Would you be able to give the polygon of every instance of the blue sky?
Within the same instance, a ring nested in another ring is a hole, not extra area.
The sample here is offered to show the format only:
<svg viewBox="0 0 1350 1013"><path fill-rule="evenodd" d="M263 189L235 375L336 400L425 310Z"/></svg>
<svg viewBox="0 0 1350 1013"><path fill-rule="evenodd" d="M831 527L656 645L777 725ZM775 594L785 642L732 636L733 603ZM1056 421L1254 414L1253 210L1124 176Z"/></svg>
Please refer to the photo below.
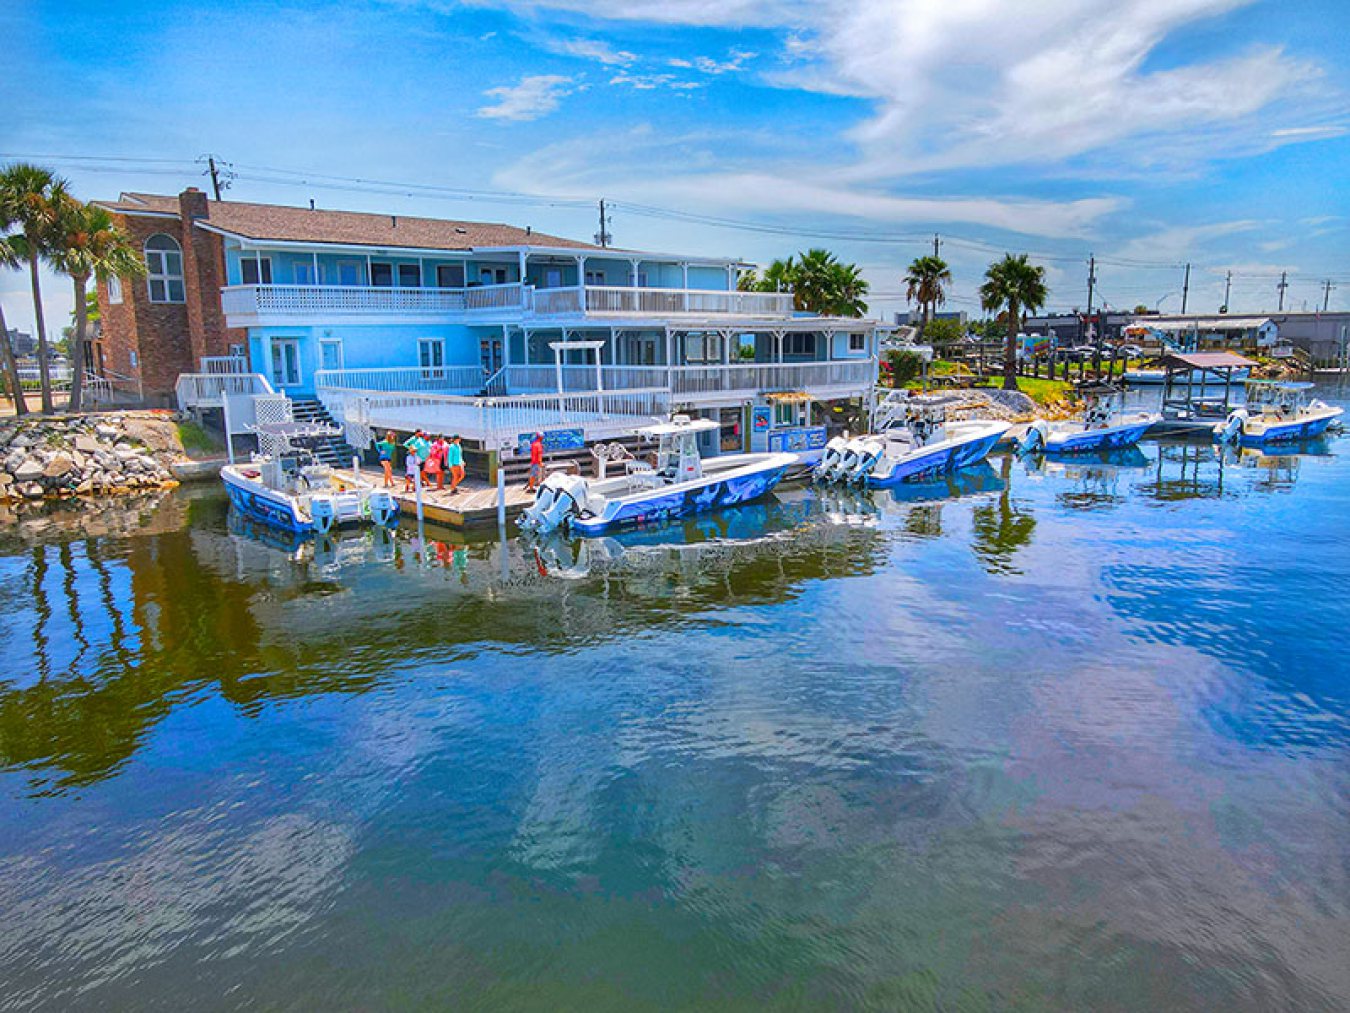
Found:
<svg viewBox="0 0 1350 1013"><path fill-rule="evenodd" d="M1332 308L1350 309L1350 138L1350 4L1331 0L1290 3L1225 0L544 0L522 3L386 0L325 3L10 2L0 12L8 70L0 81L0 159L29 155L60 169L84 198L110 197L127 188L171 193L200 180L192 159L209 150L234 163L232 198L514 222L585 239L595 231L595 198L615 201L612 228L619 246L744 257L756 263L821 244L862 265L874 289L873 312L903 309L902 268L940 233L956 279L951 307L972 310L982 269L1002 251L1031 252L1047 267L1055 309L1085 304L1087 255L1098 255L1100 291L1112 305L1180 308L1181 263L1193 262L1190 309L1217 309L1231 269L1234 310L1274 309L1279 272L1291 274L1286 308L1320 307L1323 279L1333 279ZM12 326L32 325L22 275L0 277L0 297ZM49 322L59 327L70 307L66 285L53 278ZM420 184L435 190L359 184L329 177Z"/></svg>

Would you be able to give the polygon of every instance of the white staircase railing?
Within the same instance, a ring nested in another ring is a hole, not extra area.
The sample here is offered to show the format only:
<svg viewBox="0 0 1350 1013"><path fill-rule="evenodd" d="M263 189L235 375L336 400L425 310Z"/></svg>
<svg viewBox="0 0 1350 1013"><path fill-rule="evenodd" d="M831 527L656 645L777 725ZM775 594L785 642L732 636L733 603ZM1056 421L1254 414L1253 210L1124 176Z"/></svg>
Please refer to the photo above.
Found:
<svg viewBox="0 0 1350 1013"><path fill-rule="evenodd" d="M254 373L225 374L220 373L180 374L175 386L176 401L180 409L223 407L225 395L276 394L275 390L262 374Z"/></svg>

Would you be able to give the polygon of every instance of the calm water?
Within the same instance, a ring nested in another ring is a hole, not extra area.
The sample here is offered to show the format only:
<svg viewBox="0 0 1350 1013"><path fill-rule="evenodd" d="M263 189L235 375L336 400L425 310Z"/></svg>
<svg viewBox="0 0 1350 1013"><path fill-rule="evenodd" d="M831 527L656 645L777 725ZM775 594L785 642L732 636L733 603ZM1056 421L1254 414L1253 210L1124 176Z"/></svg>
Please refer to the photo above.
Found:
<svg viewBox="0 0 1350 1013"><path fill-rule="evenodd" d="M0 528L0 1008L730 1008L734 1007L1344 1009L1350 1002L1350 437L1273 458L1154 443L1112 460L1030 468L1010 459L904 495L823 499L804 489L688 527L586 545L420 540L415 529L290 550L240 528L213 489Z"/></svg>

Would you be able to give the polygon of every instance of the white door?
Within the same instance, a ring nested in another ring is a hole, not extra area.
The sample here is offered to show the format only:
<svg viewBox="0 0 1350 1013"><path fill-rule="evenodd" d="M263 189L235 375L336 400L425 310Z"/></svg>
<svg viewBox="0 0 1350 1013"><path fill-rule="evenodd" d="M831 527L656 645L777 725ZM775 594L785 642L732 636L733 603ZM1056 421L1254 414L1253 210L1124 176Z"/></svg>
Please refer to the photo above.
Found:
<svg viewBox="0 0 1350 1013"><path fill-rule="evenodd" d="M300 382L300 374L298 341L294 339L271 338L272 379L274 387L298 386Z"/></svg>
<svg viewBox="0 0 1350 1013"><path fill-rule="evenodd" d="M320 341L319 345L320 351L320 368L324 370L339 370L343 368L343 346L340 340L325 339Z"/></svg>

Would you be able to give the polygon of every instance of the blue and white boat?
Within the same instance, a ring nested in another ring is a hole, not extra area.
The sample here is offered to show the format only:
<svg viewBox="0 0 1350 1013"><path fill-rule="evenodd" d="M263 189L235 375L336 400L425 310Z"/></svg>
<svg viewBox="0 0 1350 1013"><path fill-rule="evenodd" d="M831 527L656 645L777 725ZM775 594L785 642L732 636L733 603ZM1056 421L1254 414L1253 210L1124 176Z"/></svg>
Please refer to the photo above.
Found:
<svg viewBox="0 0 1350 1013"><path fill-rule="evenodd" d="M1127 412L1117 407L1118 392L1109 390L1084 392L1085 405L1082 418L1050 421L1038 418L1030 424L1019 442L1019 450L1024 453L1069 454L1116 450L1135 446L1147 431L1161 419L1161 414L1141 411Z"/></svg>
<svg viewBox="0 0 1350 1013"><path fill-rule="evenodd" d="M638 430L641 436L658 442L654 463L641 460L626 461L623 476L591 480L572 474L552 474L542 483L534 503L523 512L519 523L523 529L544 532L562 528L573 535L592 537L748 502L769 493L798 460L795 454L785 452L732 454L702 459L698 451L698 434L720 429L716 421L677 415L670 422Z"/></svg>
<svg viewBox="0 0 1350 1013"><path fill-rule="evenodd" d="M322 534L340 526L369 523L389 525L398 517L398 503L387 490L375 487L357 472L341 472L318 463L303 445L307 439L328 434L327 429L296 422L254 428L276 452L255 455L250 463L224 465L220 473L231 504L239 513L285 532Z"/></svg>
<svg viewBox="0 0 1350 1013"><path fill-rule="evenodd" d="M829 444L815 474L818 481L863 484L870 488L889 488L903 482L934 476L981 462L1011 427L1011 423L983 420L950 421L943 406L911 405L894 417L888 426L878 433L849 440L838 438Z"/></svg>
<svg viewBox="0 0 1350 1013"><path fill-rule="evenodd" d="M1214 426L1215 438L1221 442L1239 442L1252 445L1299 440L1320 436L1343 414L1343 410L1316 399L1308 400L1307 393L1315 385L1305 381L1248 380L1246 384L1246 405L1233 410L1226 420Z"/></svg>

